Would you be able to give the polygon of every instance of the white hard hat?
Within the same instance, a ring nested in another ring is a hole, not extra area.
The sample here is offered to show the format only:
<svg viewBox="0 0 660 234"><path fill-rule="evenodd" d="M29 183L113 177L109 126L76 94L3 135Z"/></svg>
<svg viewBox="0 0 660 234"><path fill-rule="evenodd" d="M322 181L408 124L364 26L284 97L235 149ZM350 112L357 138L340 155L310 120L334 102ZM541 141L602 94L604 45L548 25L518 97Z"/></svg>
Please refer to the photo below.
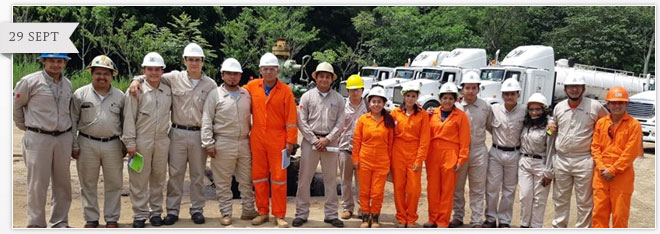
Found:
<svg viewBox="0 0 660 234"><path fill-rule="evenodd" d="M529 105L529 103L539 103L543 105L545 107L548 105L546 97L540 93L533 93L529 98L527 102L527 105Z"/></svg>
<svg viewBox="0 0 660 234"><path fill-rule="evenodd" d="M202 49L198 44L194 43L190 43L184 48L183 57L205 57Z"/></svg>
<svg viewBox="0 0 660 234"><path fill-rule="evenodd" d="M507 78L502 84L501 88L501 92L506 92L521 91L521 87L518 81L514 78Z"/></svg>
<svg viewBox="0 0 660 234"><path fill-rule="evenodd" d="M402 87L401 94L404 95L408 92L411 91L415 91L419 94L420 90L421 83L411 81L403 84L402 83Z"/></svg>
<svg viewBox="0 0 660 234"><path fill-rule="evenodd" d="M164 60L157 52L149 52L144 58L141 66L143 67L152 66L156 66L164 68L166 67Z"/></svg>
<svg viewBox="0 0 660 234"><path fill-rule="evenodd" d="M453 94L458 95L458 91L457 86L453 83L451 82L447 82L441 86L439 94L440 94L440 96L445 93L449 93Z"/></svg>
<svg viewBox="0 0 660 234"><path fill-rule="evenodd" d="M243 72L240 64L236 59L232 58L228 58L222 63L220 71L223 72L227 71L228 72L237 72L241 73Z"/></svg>
<svg viewBox="0 0 660 234"><path fill-rule="evenodd" d="M279 68L279 62L277 58L274 54L270 53L265 53L261 58L260 60L259 67L268 66L275 66Z"/></svg>
<svg viewBox="0 0 660 234"><path fill-rule="evenodd" d="M472 83L479 84L481 83L481 80L479 74L475 71L470 71L466 72L461 81L460 84Z"/></svg>
<svg viewBox="0 0 660 234"><path fill-rule="evenodd" d="M584 77L583 76L579 74L571 73L566 78L564 82L564 85L585 85Z"/></svg>
<svg viewBox="0 0 660 234"><path fill-rule="evenodd" d="M378 86L371 88L367 97L367 99L369 99L373 96L377 96L382 97L386 100L387 100L387 98L385 94L385 90L381 87L379 86Z"/></svg>
<svg viewBox="0 0 660 234"><path fill-rule="evenodd" d="M326 62L321 62L323 63L318 64L315 71L313 72L311 76L315 79L316 79L317 73L320 72L326 72L331 73L333 81L337 78L337 76L334 72L334 70L331 64Z"/></svg>

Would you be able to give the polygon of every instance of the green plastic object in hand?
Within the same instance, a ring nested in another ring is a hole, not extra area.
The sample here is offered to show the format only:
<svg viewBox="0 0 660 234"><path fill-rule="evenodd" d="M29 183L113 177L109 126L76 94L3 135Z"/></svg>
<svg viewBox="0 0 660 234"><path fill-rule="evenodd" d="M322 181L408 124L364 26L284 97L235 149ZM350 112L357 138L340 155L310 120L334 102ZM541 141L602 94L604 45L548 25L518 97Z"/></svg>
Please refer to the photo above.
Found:
<svg viewBox="0 0 660 234"><path fill-rule="evenodd" d="M142 171L143 167L143 154L142 156L139 152L135 152L137 153L131 157L128 161L128 163L127 163L129 168L138 173L139 173Z"/></svg>

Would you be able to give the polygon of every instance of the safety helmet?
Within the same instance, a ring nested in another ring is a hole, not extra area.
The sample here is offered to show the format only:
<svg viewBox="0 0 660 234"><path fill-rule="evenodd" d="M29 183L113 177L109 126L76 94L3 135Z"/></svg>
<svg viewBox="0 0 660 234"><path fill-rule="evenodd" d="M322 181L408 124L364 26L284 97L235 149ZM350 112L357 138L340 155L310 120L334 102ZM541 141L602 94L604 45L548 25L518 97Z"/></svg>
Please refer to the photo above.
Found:
<svg viewBox="0 0 660 234"><path fill-rule="evenodd" d="M269 52L267 53L265 53L260 59L259 67L268 66L275 66L279 68L279 62L276 56L273 54Z"/></svg>
<svg viewBox="0 0 660 234"><path fill-rule="evenodd" d="M419 95L421 84L421 83L420 83L412 81L402 84L402 86L401 95L405 95L407 92L414 91L418 93Z"/></svg>
<svg viewBox="0 0 660 234"><path fill-rule="evenodd" d="M507 78L502 84L501 88L501 92L506 92L521 91L521 87L518 81L514 78Z"/></svg>
<svg viewBox="0 0 660 234"><path fill-rule="evenodd" d="M624 87L620 86L616 86L609 89L606 95L606 101L618 101L629 102L629 96L627 91Z"/></svg>
<svg viewBox="0 0 660 234"><path fill-rule="evenodd" d="M112 70L112 75L115 76L119 73L118 72L114 63L110 58L104 55L100 55L95 57L87 67L86 70L91 73L93 67L97 67L106 68Z"/></svg>
<svg viewBox="0 0 660 234"><path fill-rule="evenodd" d="M548 105L546 97L540 93L533 93L529 98L527 102L527 106L528 105L531 103L539 103L543 105L543 107L547 107Z"/></svg>
<svg viewBox="0 0 660 234"><path fill-rule="evenodd" d="M579 74L573 73L571 73L571 74L567 76L565 82L564 80L564 85L585 85L585 81L583 76Z"/></svg>
<svg viewBox="0 0 660 234"><path fill-rule="evenodd" d="M385 94L385 89L384 91L383 87L377 86L370 89L369 93L367 97L367 99L369 99L373 96L378 96L384 98L386 101L387 99L387 98Z"/></svg>
<svg viewBox="0 0 660 234"><path fill-rule="evenodd" d="M334 70L331 64L326 62L321 62L323 63L318 64L315 71L313 72L311 76L315 79L316 79L316 74L317 76L318 72L328 72L332 74L332 76L333 82L337 77L337 76L334 72Z"/></svg>
<svg viewBox="0 0 660 234"><path fill-rule="evenodd" d="M228 72L237 72L241 73L243 72L240 64L236 59L232 58L228 58L222 63L220 71L223 72L227 71Z"/></svg>
<svg viewBox="0 0 660 234"><path fill-rule="evenodd" d="M203 50L198 44L194 43L189 43L184 49L183 55L181 55L185 58L186 57L205 57L203 51Z"/></svg>
<svg viewBox="0 0 660 234"><path fill-rule="evenodd" d="M440 96L445 93L449 93L453 94L458 95L458 91L457 87L454 83L450 82L447 82L441 86L439 94L440 94Z"/></svg>
<svg viewBox="0 0 660 234"><path fill-rule="evenodd" d="M350 90L353 89L357 89L364 88L364 83L362 79L359 75L355 74L349 77L346 82L346 89Z"/></svg>
<svg viewBox="0 0 660 234"><path fill-rule="evenodd" d="M156 66L161 67L164 69L166 66L162 57L156 52L149 52L144 58L141 66L143 67L152 66Z"/></svg>
<svg viewBox="0 0 660 234"><path fill-rule="evenodd" d="M41 53L38 59L53 58L62 58L68 60L72 59L65 53Z"/></svg>
<svg viewBox="0 0 660 234"><path fill-rule="evenodd" d="M462 79L460 83L461 85L464 84L471 83L480 84L481 82L481 80L479 74L475 71L470 71L466 72Z"/></svg>

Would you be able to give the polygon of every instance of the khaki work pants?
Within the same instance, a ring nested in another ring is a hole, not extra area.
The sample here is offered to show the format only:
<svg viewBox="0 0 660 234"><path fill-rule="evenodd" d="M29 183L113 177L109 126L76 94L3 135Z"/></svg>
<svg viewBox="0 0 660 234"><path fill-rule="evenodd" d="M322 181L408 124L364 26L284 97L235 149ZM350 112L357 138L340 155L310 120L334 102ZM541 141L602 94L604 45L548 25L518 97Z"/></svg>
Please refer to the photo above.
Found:
<svg viewBox="0 0 660 234"><path fill-rule="evenodd" d="M144 163L143 170L139 173L129 169L129 176L130 194L134 215L134 220L145 220L151 217L162 215L163 207L163 191L165 184L167 169L167 158L170 139L166 137L157 140L149 139L141 139L137 137L137 149L144 157Z"/></svg>
<svg viewBox="0 0 660 234"><path fill-rule="evenodd" d="M512 151L503 151L493 147L489 153L487 185L486 186L486 220L492 222L497 220L499 224L511 224L513 205L513 201L515 197L515 191L518 180L518 168L520 153L518 150Z"/></svg>
<svg viewBox="0 0 660 234"><path fill-rule="evenodd" d="M593 190L592 183L594 163L590 155L586 155L577 157L568 157L557 154L554 161L553 199L555 208L555 217L551 224L555 228L566 228L569 220L570 204L570 199L573 189L575 189L577 212L577 216L576 227L581 228L591 228L593 205Z"/></svg>
<svg viewBox="0 0 660 234"><path fill-rule="evenodd" d="M341 204L343 211L348 211L353 212L356 202L358 207L360 206L359 199L358 200L359 192L359 183L357 174L357 170L353 168L352 157L352 152L348 151L340 151L339 156L339 171L341 179Z"/></svg>
<svg viewBox="0 0 660 234"><path fill-rule="evenodd" d="M238 147L238 155L233 154L222 151L221 147L216 147L216 157L211 159L211 166L213 173L214 181L216 188L216 193L219 204L219 209L221 216L232 215L232 203L233 194L231 190L232 175L234 175L238 183L238 187L241 197L241 201L243 212L251 212L255 211L255 201L254 192L252 189L252 179L251 175L252 159L249 146L249 139L241 139ZM223 143L222 140L216 137L216 145Z"/></svg>
<svg viewBox="0 0 660 234"><path fill-rule="evenodd" d="M320 152L312 149L312 144L303 138L301 150L302 149L299 170L299 175L296 199L296 218L308 219L309 213L310 188L313 177L320 160L322 169L324 186L324 193L325 197L324 208L325 219L334 219L338 218L338 198L336 189L337 187L337 170L338 154L333 152ZM336 146L336 143L328 146Z"/></svg>
<svg viewBox="0 0 660 234"><path fill-rule="evenodd" d="M486 191L486 182L488 166L488 151L486 146L483 143L482 145L470 148L470 154L467 163L460 168L457 177L456 185L454 189L453 206L453 220L458 220L463 221L465 210L465 188L466 180L469 180L469 197L471 213L471 219L470 224L475 225L482 224L483 213L484 209L484 198Z"/></svg>
<svg viewBox="0 0 660 234"><path fill-rule="evenodd" d="M192 131L175 128L171 128L169 136L171 141L170 143L168 161L169 177L167 185L167 198L166 202L167 210L167 214L179 215L181 200L182 200L184 179L187 167L189 168L190 182L190 198L191 202L190 211L191 215L198 212L203 213L205 202L204 196L202 191L207 159L206 151L201 145L201 131Z"/></svg>

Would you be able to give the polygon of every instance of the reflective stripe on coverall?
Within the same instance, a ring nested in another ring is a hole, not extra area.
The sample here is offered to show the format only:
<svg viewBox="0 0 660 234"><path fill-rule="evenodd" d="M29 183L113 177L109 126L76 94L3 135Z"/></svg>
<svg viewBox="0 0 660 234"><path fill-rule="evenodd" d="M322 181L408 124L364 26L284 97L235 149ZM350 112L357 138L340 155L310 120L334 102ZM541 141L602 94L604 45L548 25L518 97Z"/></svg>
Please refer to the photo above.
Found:
<svg viewBox="0 0 660 234"><path fill-rule="evenodd" d="M421 175L423 164L427 157L430 140L430 134L429 117L426 111L420 108L418 109L418 113L412 113L409 117L402 108L397 108L392 111L392 116L396 122L391 168L393 178L396 213L395 217L399 223L412 225L418 218L417 212L419 200L421 193ZM418 171L412 170L417 165Z"/></svg>
<svg viewBox="0 0 660 234"><path fill-rule="evenodd" d="M27 226L46 227L45 207L47 203L47 196L49 184L52 190L50 223L52 227L64 227L68 225L68 214L72 199L70 169L72 145L72 132L65 132L57 136L43 134L27 130L24 135L22 151L27 170ZM17 83L14 92L14 103L13 120L18 129L24 130L28 127L36 128L46 131L65 131L71 127L71 120L69 107L72 94L70 81L62 75L58 83L43 70L25 76Z"/></svg>
<svg viewBox="0 0 660 234"><path fill-rule="evenodd" d="M443 122L441 119L441 108L437 107L430 119L431 141L428 155L426 160L427 180L427 191L428 201L429 223L433 223L440 227L448 227L450 220L455 183L457 174L455 170L457 165L464 166L469 159L470 135L470 129L469 120L465 112L455 107Z"/></svg>
<svg viewBox="0 0 660 234"><path fill-rule="evenodd" d="M642 144L641 137L642 133L640 123L636 120L626 113L616 126L614 126L610 115L600 119L596 124L591 149L592 154L595 164L593 179L594 199L593 221L592 228L608 228L610 223L610 215L612 216L612 228L627 228L630 209L631 198L634 188L634 172L633 163L637 155L643 154L640 150ZM609 182L603 179L600 175L599 168L605 168L614 177L613 181ZM609 136L608 131L610 127L613 138Z"/></svg>
<svg viewBox="0 0 660 234"><path fill-rule="evenodd" d="M370 112L363 115L359 118L355 128L352 158L353 163L358 165L359 193L360 204L363 214L368 213L373 213L377 214L381 212L382 204L384 196L384 188L387 176L390 169L390 164L394 135L394 129L386 128L383 115L376 121Z"/></svg>
<svg viewBox="0 0 660 234"><path fill-rule="evenodd" d="M134 97L127 91L124 108L124 120L122 140L127 148L136 147L137 151L143 155L143 170L139 173L129 169L129 184L130 196L135 220L144 220L156 216L161 216L163 209L163 191L166 180L167 166L167 159L170 140L168 136L171 102L171 91L169 87L161 83L157 88L153 88L146 82L142 82L138 97Z"/></svg>
<svg viewBox="0 0 660 234"><path fill-rule="evenodd" d="M289 86L277 80L275 85L266 97L263 79L254 79L243 87L250 93L252 100L253 125L250 136L252 159L252 178L255 189L256 204L260 215L267 215L269 211L269 193L272 198L272 213L275 217L282 218L286 215L287 175L287 170L281 168L281 151L286 148L286 143L297 144L297 111L293 94ZM270 182L268 181L270 173Z"/></svg>

